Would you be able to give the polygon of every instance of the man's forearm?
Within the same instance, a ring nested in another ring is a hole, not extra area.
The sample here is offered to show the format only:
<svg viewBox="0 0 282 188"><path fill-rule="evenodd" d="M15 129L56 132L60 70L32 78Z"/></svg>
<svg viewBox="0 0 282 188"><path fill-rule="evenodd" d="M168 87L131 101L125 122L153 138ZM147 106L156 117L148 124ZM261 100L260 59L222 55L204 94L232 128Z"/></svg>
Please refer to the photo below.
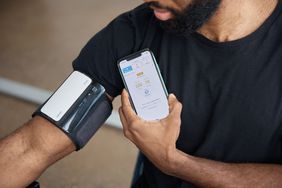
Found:
<svg viewBox="0 0 282 188"><path fill-rule="evenodd" d="M37 178L49 166L58 160L69 154L76 149L71 140L60 130L44 119L40 117L35 117L23 126L10 135L0 140L0 168L1 166L0 175L0 187L24 187L28 185Z"/></svg>
<svg viewBox="0 0 282 188"><path fill-rule="evenodd" d="M172 170L169 174L193 183L198 186L203 187L214 187L218 188L222 187L226 188L231 187L254 187L258 188L263 187L268 188L275 187L282 187L282 165L260 164L233 164L218 162L201 158L190 156L178 151L178 154L175 155L176 160L174 161Z"/></svg>

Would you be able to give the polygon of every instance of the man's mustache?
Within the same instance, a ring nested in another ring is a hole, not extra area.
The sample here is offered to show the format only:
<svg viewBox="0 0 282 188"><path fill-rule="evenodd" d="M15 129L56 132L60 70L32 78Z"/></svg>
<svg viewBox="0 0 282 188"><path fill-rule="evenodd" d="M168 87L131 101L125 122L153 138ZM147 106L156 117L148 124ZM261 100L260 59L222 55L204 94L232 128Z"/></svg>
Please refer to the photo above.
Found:
<svg viewBox="0 0 282 188"><path fill-rule="evenodd" d="M157 8L169 11L174 13L176 11L174 9L163 5L158 2L154 1L150 2L147 3L148 6L153 8Z"/></svg>

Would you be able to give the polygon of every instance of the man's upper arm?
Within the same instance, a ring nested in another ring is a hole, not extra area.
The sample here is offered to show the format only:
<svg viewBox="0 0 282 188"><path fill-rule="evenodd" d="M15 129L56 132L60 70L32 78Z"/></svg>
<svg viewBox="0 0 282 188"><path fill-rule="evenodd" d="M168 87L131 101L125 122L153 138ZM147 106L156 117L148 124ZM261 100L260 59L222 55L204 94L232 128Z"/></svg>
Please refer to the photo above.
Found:
<svg viewBox="0 0 282 188"><path fill-rule="evenodd" d="M73 64L73 68L88 75L106 88L106 93L110 96L111 100L115 97L120 94L123 88L123 84L117 67L117 60L122 57L132 52L134 44L134 30L132 26L127 18L127 13L120 16L113 21L107 26L93 37L90 40L86 45L81 51L78 57L74 60Z"/></svg>
<svg viewBox="0 0 282 188"><path fill-rule="evenodd" d="M124 86L118 70L117 63L118 60L132 53L140 50L143 48L149 48L149 46L143 46L144 42L148 33L148 28L154 17L152 10L148 6L147 4L142 4L134 9L119 16L93 37L89 41L81 51L78 57L73 61L73 68L88 75L89 76L105 87L106 91L110 96L115 97L120 94Z"/></svg>

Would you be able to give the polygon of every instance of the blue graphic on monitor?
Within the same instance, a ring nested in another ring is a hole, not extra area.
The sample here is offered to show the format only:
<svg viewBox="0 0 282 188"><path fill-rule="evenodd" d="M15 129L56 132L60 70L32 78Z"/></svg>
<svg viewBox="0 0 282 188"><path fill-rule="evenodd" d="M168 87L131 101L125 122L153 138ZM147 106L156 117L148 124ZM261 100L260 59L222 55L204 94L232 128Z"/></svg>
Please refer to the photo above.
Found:
<svg viewBox="0 0 282 188"><path fill-rule="evenodd" d="M123 67L122 71L124 74L129 72L133 71L133 70L132 66L129 66L124 68Z"/></svg>

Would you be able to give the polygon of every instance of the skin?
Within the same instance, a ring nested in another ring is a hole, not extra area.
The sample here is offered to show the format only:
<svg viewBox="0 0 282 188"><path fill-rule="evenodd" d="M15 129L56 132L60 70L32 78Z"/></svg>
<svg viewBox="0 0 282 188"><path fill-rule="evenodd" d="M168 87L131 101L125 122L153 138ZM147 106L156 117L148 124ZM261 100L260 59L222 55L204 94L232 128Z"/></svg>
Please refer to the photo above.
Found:
<svg viewBox="0 0 282 188"><path fill-rule="evenodd" d="M35 117L20 128L8 136L0 140L0 168L1 166L0 175L0 187L11 188L26 187L30 184L42 174L44 170L57 161L75 151L75 147L71 140L60 130L43 118L39 117Z"/></svg>
<svg viewBox="0 0 282 188"><path fill-rule="evenodd" d="M246 0L248 1L240 0L222 0L221 4L218 10L213 17L200 28L197 32L200 33L211 40L218 42L223 42L230 41L242 38L248 35L256 30L270 15L274 9L277 4L278 0ZM196 2L199 0L144 0L144 2L157 2L163 7L168 7L177 11L183 11L183 9L195 1ZM151 7L154 11L156 17L161 20L166 21L173 18L173 14L165 9Z"/></svg>
<svg viewBox="0 0 282 188"><path fill-rule="evenodd" d="M122 105L119 111L124 130L124 135L136 145L147 157L155 166L165 173L193 183L200 187L257 187L261 188L282 187L282 165L274 164L250 164L252 163L238 164L226 163L195 157L187 154L181 151L176 148L176 141L179 135L181 123L180 115L182 106L173 94L169 96L169 105L170 113L167 118L157 121L145 121L138 117L132 108L129 101L127 92L124 90L122 94ZM222 0L220 7L213 17L197 31L211 40L218 42L232 41L246 36L256 30L272 12L277 4L277 0ZM178 0L180 1L166 0L156 0L164 7L179 8L187 6L192 1ZM166 11L162 16L159 10L152 7L155 11L156 18L164 20L173 19L173 15ZM152 2L149 0L145 0L145 2Z"/></svg>

